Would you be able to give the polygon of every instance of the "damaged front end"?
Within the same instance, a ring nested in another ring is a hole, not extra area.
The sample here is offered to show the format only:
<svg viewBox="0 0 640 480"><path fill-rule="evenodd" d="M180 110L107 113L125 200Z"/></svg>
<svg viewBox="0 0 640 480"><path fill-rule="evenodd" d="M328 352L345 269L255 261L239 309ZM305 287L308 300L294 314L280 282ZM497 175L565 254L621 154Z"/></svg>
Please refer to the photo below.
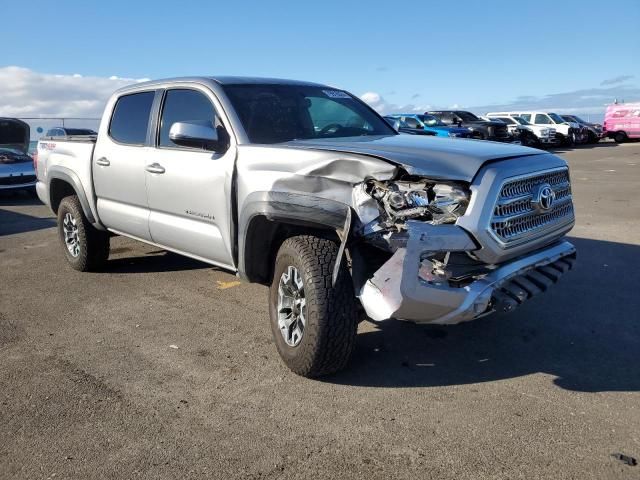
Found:
<svg viewBox="0 0 640 480"><path fill-rule="evenodd" d="M471 192L468 184L461 182L445 182L409 177L394 181L371 180L356 186L355 197L369 200L356 202L361 209L360 219L366 222L354 235L351 250L353 274L359 298L367 314L372 320L379 321L392 318L423 323L451 324L474 319L495 311L510 311L525 300L542 291L558 280L561 275L571 268L575 257L575 248L566 241L499 265L484 263L473 254L481 247L470 233L455 223L466 213L471 201Z"/></svg>

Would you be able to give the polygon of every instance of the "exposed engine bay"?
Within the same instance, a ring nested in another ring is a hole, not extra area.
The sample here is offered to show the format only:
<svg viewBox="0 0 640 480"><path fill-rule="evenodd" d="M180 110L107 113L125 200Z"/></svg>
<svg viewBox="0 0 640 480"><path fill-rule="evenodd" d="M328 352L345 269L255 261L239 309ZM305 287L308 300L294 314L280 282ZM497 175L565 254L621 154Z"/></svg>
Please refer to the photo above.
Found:
<svg viewBox="0 0 640 480"><path fill-rule="evenodd" d="M385 227L401 229L403 223L409 219L423 220L436 225L455 222L459 216L463 215L469 202L469 194L463 185L436 183L424 179L413 181L402 181L384 182L373 180L367 184L367 191L379 204L384 213L382 223Z"/></svg>
<svg viewBox="0 0 640 480"><path fill-rule="evenodd" d="M388 251L393 251L405 245L407 235L406 222L410 220L421 221L434 225L453 224L466 211L470 197L469 191L465 184L459 183L441 183L426 179L408 179L410 180L387 181L369 180L364 187L366 193L376 200L380 214L376 219L365 226L363 234L373 245Z"/></svg>

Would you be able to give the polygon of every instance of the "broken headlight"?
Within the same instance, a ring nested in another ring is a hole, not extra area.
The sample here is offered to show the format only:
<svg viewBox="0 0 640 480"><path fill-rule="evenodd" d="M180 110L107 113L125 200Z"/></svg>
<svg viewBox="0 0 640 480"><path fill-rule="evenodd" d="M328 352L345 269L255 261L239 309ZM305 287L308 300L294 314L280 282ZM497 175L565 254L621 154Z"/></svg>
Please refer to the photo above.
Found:
<svg viewBox="0 0 640 480"><path fill-rule="evenodd" d="M464 214L469 202L469 192L465 185L453 183L438 183L425 180L418 180L414 181L373 182L368 185L368 193L377 200L381 214L381 219L387 228L393 225L399 226L409 219L414 219L428 221L434 224L455 223L458 217Z"/></svg>

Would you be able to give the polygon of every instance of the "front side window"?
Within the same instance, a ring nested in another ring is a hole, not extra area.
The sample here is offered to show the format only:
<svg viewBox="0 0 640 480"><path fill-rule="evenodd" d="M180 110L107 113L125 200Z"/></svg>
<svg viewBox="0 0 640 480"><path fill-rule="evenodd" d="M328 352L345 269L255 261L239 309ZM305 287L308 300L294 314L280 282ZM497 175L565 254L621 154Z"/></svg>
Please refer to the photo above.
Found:
<svg viewBox="0 0 640 480"><path fill-rule="evenodd" d="M144 145L146 141L150 114L155 94L155 92L151 91L132 94L123 96L118 99L113 112L109 128L109 135L116 141L120 143L134 145Z"/></svg>
<svg viewBox="0 0 640 480"><path fill-rule="evenodd" d="M422 128L421 124L420 123L416 118L411 117L407 117L404 119L406 124L409 128L415 128L413 129Z"/></svg>
<svg viewBox="0 0 640 480"><path fill-rule="evenodd" d="M440 121L447 125L449 125L453 123L454 122L452 113L445 112L443 113L437 113L433 114L437 119L438 117Z"/></svg>
<svg viewBox="0 0 640 480"><path fill-rule="evenodd" d="M418 115L418 118L426 125L431 127L438 126L443 126L444 124L436 117L432 115Z"/></svg>
<svg viewBox="0 0 640 480"><path fill-rule="evenodd" d="M546 114L536 114L535 117L534 123L537 124L549 124L553 123Z"/></svg>
<svg viewBox="0 0 640 480"><path fill-rule="evenodd" d="M477 121L480 119L472 113L471 112L461 111L454 112L460 120L461 119L464 122L472 122Z"/></svg>
<svg viewBox="0 0 640 480"><path fill-rule="evenodd" d="M217 115L214 108L209 99L202 93L196 90L182 89L174 89L166 92L165 98L162 111L158 141L159 146L170 147L179 147L169 137L169 133L172 125L177 122L191 122L209 125L213 128L217 127L216 122Z"/></svg>
<svg viewBox="0 0 640 480"><path fill-rule="evenodd" d="M512 117L514 121L521 125L530 125L530 123L526 120L523 118L519 116L515 116L517 117Z"/></svg>
<svg viewBox="0 0 640 480"><path fill-rule="evenodd" d="M551 123L561 124L565 122L565 120L560 117L560 116L554 113L550 113L549 116L553 121L554 122L548 122Z"/></svg>
<svg viewBox="0 0 640 480"><path fill-rule="evenodd" d="M298 85L247 84L245 85L226 85L224 89L241 121L250 141L254 143L276 143L297 140L381 135L396 135L395 130L361 101L346 92L325 87Z"/></svg>

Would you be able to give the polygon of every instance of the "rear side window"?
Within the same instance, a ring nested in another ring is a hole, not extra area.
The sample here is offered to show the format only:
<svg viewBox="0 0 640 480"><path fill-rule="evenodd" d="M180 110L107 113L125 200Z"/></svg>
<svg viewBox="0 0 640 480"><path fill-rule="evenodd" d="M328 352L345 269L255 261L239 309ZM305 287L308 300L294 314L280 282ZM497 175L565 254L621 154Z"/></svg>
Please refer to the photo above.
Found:
<svg viewBox="0 0 640 480"><path fill-rule="evenodd" d="M531 114L522 114L518 116L522 117L525 120L529 122L531 121Z"/></svg>
<svg viewBox="0 0 640 480"><path fill-rule="evenodd" d="M155 92L151 91L122 96L118 100L115 106L112 116L109 129L109 135L116 141L123 144L142 145L146 143L147 133L151 110L153 102L155 96Z"/></svg>
<svg viewBox="0 0 640 480"><path fill-rule="evenodd" d="M193 122L210 125L212 128L216 128L216 113L213 106L208 98L203 94L195 90L181 89L176 89L167 91L162 112L158 146L173 147L179 147L174 142L169 139L169 134L171 126L177 122Z"/></svg>

